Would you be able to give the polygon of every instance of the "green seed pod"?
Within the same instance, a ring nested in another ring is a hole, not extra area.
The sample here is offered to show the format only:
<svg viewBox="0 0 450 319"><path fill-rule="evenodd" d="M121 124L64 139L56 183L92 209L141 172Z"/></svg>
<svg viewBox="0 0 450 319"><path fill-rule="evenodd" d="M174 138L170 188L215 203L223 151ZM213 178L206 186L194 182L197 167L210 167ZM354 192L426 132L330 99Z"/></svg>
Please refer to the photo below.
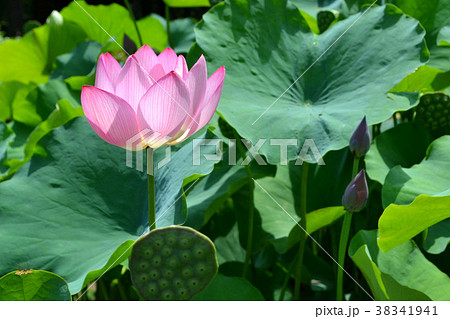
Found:
<svg viewBox="0 0 450 319"><path fill-rule="evenodd" d="M439 136L450 134L450 100L447 94L441 93L433 93L431 94L427 94L421 97L419 104L416 108L416 112L415 121L419 123L424 127L428 129L434 138L441 137Z"/></svg>
<svg viewBox="0 0 450 319"><path fill-rule="evenodd" d="M338 20L339 16L339 12L334 10L328 10L324 11L321 11L317 13L317 21L320 33L322 33L326 31L334 22Z"/></svg>
<svg viewBox="0 0 450 319"><path fill-rule="evenodd" d="M147 300L189 300L206 288L217 272L218 266L214 245L207 237L191 228L182 226L171 226L154 230L140 239L134 244L129 264L132 280L141 297Z"/></svg>

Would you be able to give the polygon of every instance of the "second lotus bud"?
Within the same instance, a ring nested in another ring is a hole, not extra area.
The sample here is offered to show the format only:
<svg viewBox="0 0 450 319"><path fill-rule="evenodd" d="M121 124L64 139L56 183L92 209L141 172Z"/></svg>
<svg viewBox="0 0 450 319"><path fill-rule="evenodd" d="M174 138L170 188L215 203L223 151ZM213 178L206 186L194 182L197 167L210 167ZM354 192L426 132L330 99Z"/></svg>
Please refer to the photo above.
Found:
<svg viewBox="0 0 450 319"><path fill-rule="evenodd" d="M358 212L362 210L365 206L367 202L368 196L368 187L365 174L365 170L363 168L355 177L350 183L347 187L344 193L342 200L342 204L347 211L352 212Z"/></svg>
<svg viewBox="0 0 450 319"><path fill-rule="evenodd" d="M350 143L349 145L351 153L352 151L353 156L358 158L366 154L370 147L371 141L368 127L365 115L360 123L354 131L350 139Z"/></svg>

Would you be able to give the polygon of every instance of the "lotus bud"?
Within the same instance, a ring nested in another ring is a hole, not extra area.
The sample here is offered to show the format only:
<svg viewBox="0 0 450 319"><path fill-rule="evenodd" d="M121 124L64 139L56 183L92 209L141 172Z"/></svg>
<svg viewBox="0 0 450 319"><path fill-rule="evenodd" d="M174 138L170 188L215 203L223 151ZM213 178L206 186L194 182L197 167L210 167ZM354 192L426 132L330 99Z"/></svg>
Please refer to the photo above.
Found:
<svg viewBox="0 0 450 319"><path fill-rule="evenodd" d="M347 187L342 198L342 204L347 211L352 212L358 212L362 210L365 206L368 198L368 187L365 175L365 171L363 168L355 177Z"/></svg>
<svg viewBox="0 0 450 319"><path fill-rule="evenodd" d="M64 18L62 16L58 11L54 10L53 10L49 17L48 17L46 21L47 23L48 24L53 27L57 27L62 26L64 22Z"/></svg>
<svg viewBox="0 0 450 319"><path fill-rule="evenodd" d="M368 126L366 120L365 115L360 123L354 131L350 139L350 143L349 145L351 153L352 151L353 156L358 158L366 154L370 147L371 141Z"/></svg>
<svg viewBox="0 0 450 319"><path fill-rule="evenodd" d="M130 38L128 37L126 33L124 33L123 46L125 53L126 51L128 55L133 54L137 51L137 46L135 42Z"/></svg>

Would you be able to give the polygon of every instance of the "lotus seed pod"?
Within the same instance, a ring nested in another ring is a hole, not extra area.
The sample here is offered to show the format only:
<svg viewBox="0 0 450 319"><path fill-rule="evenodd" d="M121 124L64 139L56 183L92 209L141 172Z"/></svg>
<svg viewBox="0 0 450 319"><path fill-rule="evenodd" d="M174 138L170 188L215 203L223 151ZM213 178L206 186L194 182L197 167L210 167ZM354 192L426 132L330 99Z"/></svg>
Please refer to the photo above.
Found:
<svg viewBox="0 0 450 319"><path fill-rule="evenodd" d="M334 10L328 10L324 11L320 11L317 15L317 21L320 33L322 33L328 29L334 22L338 20L339 14L339 12Z"/></svg>
<svg viewBox="0 0 450 319"><path fill-rule="evenodd" d="M206 288L217 272L218 266L214 245L207 237L191 228L182 226L171 226L154 230L140 239L134 244L129 264L132 280L141 297L147 300L189 300Z"/></svg>
<svg viewBox="0 0 450 319"><path fill-rule="evenodd" d="M434 138L441 137L439 136L450 134L450 100L449 96L443 93L435 93L431 94L427 94L421 97L420 101L416 109L416 113L415 120L423 126L430 131Z"/></svg>

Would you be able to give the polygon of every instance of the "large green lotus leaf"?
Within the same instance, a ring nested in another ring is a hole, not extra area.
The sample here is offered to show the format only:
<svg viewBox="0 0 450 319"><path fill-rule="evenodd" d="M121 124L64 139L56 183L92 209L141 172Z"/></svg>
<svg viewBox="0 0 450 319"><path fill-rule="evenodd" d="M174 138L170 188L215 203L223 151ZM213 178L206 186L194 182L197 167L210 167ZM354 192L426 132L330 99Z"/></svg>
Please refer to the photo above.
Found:
<svg viewBox="0 0 450 319"><path fill-rule="evenodd" d="M345 213L345 209L341 206L337 206L333 207L328 207L317 210L307 214L306 218L307 222L306 230L309 235L322 228L330 225L342 217ZM296 224L289 233L287 245L288 249L294 246L299 240L300 236L300 232L304 231Z"/></svg>
<svg viewBox="0 0 450 319"><path fill-rule="evenodd" d="M209 7L210 5L209 0L164 0L165 4L171 7Z"/></svg>
<svg viewBox="0 0 450 319"><path fill-rule="evenodd" d="M198 227L204 225L211 217L214 213L231 195L248 182L248 178L244 167L240 165L243 159L237 161L237 165L229 165L222 162L213 172L197 183L189 193L187 197L187 202L189 213L185 224L192 227ZM273 176L275 173L275 166L269 166L251 165L252 177L256 179L265 176ZM228 157L229 153L225 152L224 157Z"/></svg>
<svg viewBox="0 0 450 319"><path fill-rule="evenodd" d="M394 166L399 165L404 168L408 168L415 164L419 164L426 155L426 151L431 141L431 138L427 130L413 123L403 123L384 132L376 138L365 158L366 168L367 173L370 178L384 184L385 179L389 172Z"/></svg>
<svg viewBox="0 0 450 319"><path fill-rule="evenodd" d="M377 230L367 231L361 230L353 238L349 246L349 255L361 271L369 285L376 300L403 300L407 301L418 300L431 300L435 301L444 300L449 300L450 296L450 280L448 276L442 272L434 265L424 257L420 250L413 241L409 241L385 253L380 250L377 245Z"/></svg>
<svg viewBox="0 0 450 319"><path fill-rule="evenodd" d="M426 238L423 244L426 251L431 254L439 254L445 251L450 241L450 220L449 218L432 226L428 229Z"/></svg>
<svg viewBox="0 0 450 319"><path fill-rule="evenodd" d="M188 53L190 49L195 42L194 27L197 21L192 18L179 18L181 19L170 20L170 28L172 40L172 47L178 54L183 53ZM151 18L152 17L159 21L164 27L165 32L167 31L166 28L167 26L165 18L157 14L151 14ZM165 46L168 46L168 38L166 33L166 41ZM188 63L189 68L193 66Z"/></svg>
<svg viewBox="0 0 450 319"><path fill-rule="evenodd" d="M12 179L1 184L0 186L1 254L8 257L0 260L0 273L5 273L14 269L15 265L28 262L31 267L45 269L61 275L68 281L70 289L73 294L80 290L86 275L89 271L102 268L116 247L127 240L135 239L145 230L146 216L146 182L144 174L125 166L125 152L102 141L89 126L83 117L52 131L41 143L52 157L34 157L18 171Z"/></svg>
<svg viewBox="0 0 450 319"><path fill-rule="evenodd" d="M44 84L41 84L37 87L31 90L27 90L27 96L21 99L17 98L15 102L12 105L13 118L17 121L32 127L37 125L48 117L56 108L57 102L62 99L66 99L74 106L79 106L81 105L79 92L73 90L63 80L53 79Z"/></svg>
<svg viewBox="0 0 450 319"><path fill-rule="evenodd" d="M447 195L445 193L450 191L450 136L443 136L432 143L428 148L426 158L419 164L415 165L410 168L405 168L398 166L393 167L386 177L382 190L382 198L383 206L386 207L392 203L399 205L409 205L419 194L424 194L432 196L437 195Z"/></svg>
<svg viewBox="0 0 450 319"><path fill-rule="evenodd" d="M450 46L435 46L430 49L430 60L427 64L431 67L439 69L445 71L450 71Z"/></svg>
<svg viewBox="0 0 450 319"><path fill-rule="evenodd" d="M406 206L391 204L385 209L379 220L379 234L378 245L384 253L404 243L428 228L450 217L450 196L435 197L424 195L419 195L412 203Z"/></svg>
<svg viewBox="0 0 450 319"><path fill-rule="evenodd" d="M86 276L90 272L104 267L118 246L130 240L135 240L148 229L147 196L147 183L145 174L126 166L126 151L106 143L97 136L84 118L78 118L51 132L40 142L50 155L46 157L34 157L17 171L12 179L0 184L0 254L9 257L0 259L0 273L5 273L15 268L17 264L27 262L34 268L41 268L57 273L66 279L73 294L81 289ZM198 166L194 166L188 158L192 157L193 143L188 143L173 155L169 163L156 171L156 209L157 227L183 222L186 212L184 200L176 200L181 198L181 187L185 178L194 174L198 175L210 173L215 163L204 161Z"/></svg>
<svg viewBox="0 0 450 319"><path fill-rule="evenodd" d="M29 32L22 38L16 40L12 39L5 41L0 44L0 56L2 56L2 67L0 70L0 82L9 81L19 81L27 83L31 81L38 83L43 83L47 81L48 77L45 73L45 69L47 64L47 58L46 53L37 39L36 34L40 28L36 28Z"/></svg>
<svg viewBox="0 0 450 319"><path fill-rule="evenodd" d="M300 184L302 172L302 166L290 162L288 166L278 166L276 177L265 177L257 181L255 188L255 205L262 219L262 229L271 235L276 249L280 252L285 252L288 247L295 243L298 238L296 235L298 226L291 217L278 206L277 202L297 221L299 221L300 193ZM313 220L311 226L306 226L311 231L317 230L316 226L320 224L319 228L324 227L340 217L342 212L340 207L344 191L351 179L352 159L351 153L346 149L330 152L323 158L326 165L310 165L309 169L307 191L307 210ZM330 184L330 180L335 181Z"/></svg>
<svg viewBox="0 0 450 319"><path fill-rule="evenodd" d="M1 84L0 87L0 120L4 121L8 121L13 119L13 110L18 108L18 104L24 103L28 94L37 86L30 84L26 84L16 81L9 81ZM33 123L40 120L39 116L35 116L32 114L28 114L27 123Z"/></svg>
<svg viewBox="0 0 450 319"><path fill-rule="evenodd" d="M7 178L17 170L21 166L30 159L35 152L42 154L42 150L37 144L38 140L52 129L64 124L75 116L84 115L80 107L79 112L71 113L74 108L70 105L79 106L80 102L79 94L69 89L67 84L60 80L52 80L44 84L42 84L37 87L16 82L10 82L4 83L1 87L17 89L10 104L14 120L16 120L8 124L14 132L14 141L8 144L7 155L9 170L2 169L0 175L0 180ZM61 112L57 103L62 98L68 99ZM34 128L44 121L49 121L50 125L44 124L43 127L45 132L43 135L41 129ZM33 129L41 132L33 135ZM52 116L53 112L57 114L57 117ZM32 147L27 147L27 145L32 145Z"/></svg>
<svg viewBox="0 0 450 319"><path fill-rule="evenodd" d="M11 272L0 278L0 301L71 301L71 295L66 281L61 277L53 273L41 270L20 270Z"/></svg>
<svg viewBox="0 0 450 319"><path fill-rule="evenodd" d="M57 105L56 109L52 112L46 120L42 122L28 135L26 140L21 148L22 151L19 156L13 156L10 151L8 154L11 157L8 163L9 169L5 172L0 175L0 181L10 177L13 174L22 166L31 159L32 155L40 151L38 143L42 138L52 130L65 124L76 117L84 116L82 108L77 106L72 106L68 100L60 100Z"/></svg>
<svg viewBox="0 0 450 319"><path fill-rule="evenodd" d="M83 287L90 288L89 283L93 281L120 264L125 261L127 261L127 263L132 251L132 245L136 242L132 240L128 240L120 245L117 249L113 252L108 261L101 269L93 270L87 274L84 280Z"/></svg>
<svg viewBox="0 0 450 319"><path fill-rule="evenodd" d="M438 45L443 46L450 46L450 25L447 25L441 29L438 35L437 40Z"/></svg>
<svg viewBox="0 0 450 319"><path fill-rule="evenodd" d="M421 93L442 91L450 86L450 71L446 72L439 69L433 68L427 65L426 65L419 68L413 73L404 78L397 86L390 91L399 93L402 92L421 92Z"/></svg>
<svg viewBox="0 0 450 319"><path fill-rule="evenodd" d="M23 37L17 40L9 40L0 44L0 55L3 59L3 65L0 71L0 82L5 81L18 81L26 83L32 82L39 83L43 83L47 80L56 56L70 51L74 49L78 42L82 41L87 36L79 26L72 22L66 20L59 16L57 23L46 24L42 26L33 29ZM56 11L55 14L59 15Z"/></svg>
<svg viewBox="0 0 450 319"><path fill-rule="evenodd" d="M450 0L429 0L425 1L421 0L391 0L388 1L399 7L402 11L416 19L422 24L427 32L427 41L429 41L430 46L435 44L437 35L440 29L447 25L450 20Z"/></svg>
<svg viewBox="0 0 450 319"><path fill-rule="evenodd" d="M282 252L287 250L286 244L287 237L291 229L296 225L296 221L300 219L296 212L294 201L294 196L289 176L289 170L288 166L278 166L276 176L263 178L255 182L254 198L255 206L261 217L261 229L271 235L273 244L277 250ZM282 207L281 209L278 205Z"/></svg>
<svg viewBox="0 0 450 319"><path fill-rule="evenodd" d="M217 257L219 265L221 265L227 262L233 262L235 261L244 263L246 251L241 245L239 239L239 231L236 223L232 228L229 233L222 237L222 235L214 240L214 244L216 248L217 253Z"/></svg>
<svg viewBox="0 0 450 319"><path fill-rule="evenodd" d="M413 17L422 24L427 32L427 39L430 46L434 45L436 40L436 36L440 29L447 25L450 20L450 0L444 0L387 0L383 2L393 4L401 9L406 14ZM345 0L341 9L343 12L355 12L372 4L375 0ZM377 1L378 4L383 1Z"/></svg>
<svg viewBox="0 0 450 319"><path fill-rule="evenodd" d="M247 177L244 168L239 166L222 165L200 181L195 186L189 193L187 197L187 203L189 211L188 217L186 221L186 225L192 227L196 227L204 225L207 221L214 213L217 208L238 189L244 185L247 181Z"/></svg>
<svg viewBox="0 0 450 319"><path fill-rule="evenodd" d="M112 41L111 36L122 46L124 33L131 37L133 36L128 32L134 29L133 23L126 8L117 4L105 5L88 5L84 0L71 3L61 11L61 15L66 19L74 22L80 25L84 30L89 38L102 44L106 44L108 41Z"/></svg>
<svg viewBox="0 0 450 319"><path fill-rule="evenodd" d="M86 39L86 34L82 27L75 22L63 18L59 12L53 11L47 19L45 27L49 28L47 33L42 33L41 39L41 43L45 43L46 47L45 48L47 56L47 64L46 68L50 73L57 56L71 51L76 47L78 43Z"/></svg>
<svg viewBox="0 0 450 319"><path fill-rule="evenodd" d="M141 34L142 38L143 44L147 44L159 51L163 51L167 46L167 34L163 25L159 20L151 16L147 16L137 21L137 25ZM135 43L139 43L137 33L134 37L135 32L129 34L127 30L127 35L131 37L135 42Z"/></svg>
<svg viewBox="0 0 450 319"><path fill-rule="evenodd" d="M55 79L65 79L74 76L78 76L87 75L92 72L96 64L101 49L101 45L97 42L93 41L85 41L87 42L82 42L73 50L69 53L61 55L56 58L56 63L57 67L52 71L50 78Z"/></svg>
<svg viewBox="0 0 450 319"><path fill-rule="evenodd" d="M69 85L72 90L81 91L83 86L85 85L89 85L94 86L95 82L95 72L91 72L89 75L81 76L72 76L66 79L65 78L65 82L69 84Z"/></svg>
<svg viewBox="0 0 450 319"><path fill-rule="evenodd" d="M193 300L200 301L263 301L264 299L260 291L249 282L242 278L225 276L219 273L216 276L208 287L204 291L193 298Z"/></svg>
<svg viewBox="0 0 450 319"><path fill-rule="evenodd" d="M424 43L424 31L414 19L402 15L398 8L391 6L372 8L330 48L337 38L361 16L355 15L337 23L322 35L315 35L308 30L297 8L283 1L231 0L216 6L209 11L195 29L197 42L214 69L224 64L228 72L218 110L239 133L254 144L261 138L288 138L297 140L297 146L288 146L288 160L296 159L306 139L313 139L321 154L346 146L353 130L366 114L370 125L388 119L394 111L410 109L417 101L418 93L385 94L410 72L423 63ZM279 146L273 146L267 141L259 151L272 163L279 163ZM309 70L279 99L278 99L305 70ZM313 66L308 69L321 54L329 48L328 52ZM302 156L310 162L316 161Z"/></svg>
<svg viewBox="0 0 450 319"><path fill-rule="evenodd" d="M123 42L123 38L125 33L136 43L138 43L138 37L133 22L126 8L118 4L102 5L88 5L83 0L71 3L61 11L63 17L80 25L84 30L89 38L102 44L106 44L112 40L112 36L121 46ZM138 21L138 26L142 35L144 43L161 50L165 48L167 36L164 31L164 27L155 19L151 17L147 17ZM116 50L121 48L116 44L111 44L110 49Z"/></svg>
<svg viewBox="0 0 450 319"><path fill-rule="evenodd" d="M320 11L339 10L340 7L343 0L289 0L294 4L301 10L302 15L309 27L314 33L319 34L320 32L317 20L316 21L317 16Z"/></svg>
<svg viewBox="0 0 450 319"><path fill-rule="evenodd" d="M0 174L4 174L4 172L8 170L8 168L5 163L7 154L7 150L8 146L13 140L15 136L14 132L3 122L1 120L0 125Z"/></svg>
<svg viewBox="0 0 450 319"><path fill-rule="evenodd" d="M13 121L7 124L9 128L13 131L14 135L14 139L8 144L7 149L7 156L6 156L8 163L14 159L24 159L24 147L27 141L28 136L30 135L33 130L33 127L27 126L17 121Z"/></svg>
<svg viewBox="0 0 450 319"><path fill-rule="evenodd" d="M340 7L343 1L344 0L290 0L290 2L294 3L300 10L305 12L314 17L316 17L316 16L319 11L326 10L339 10Z"/></svg>
<svg viewBox="0 0 450 319"><path fill-rule="evenodd" d="M196 21L191 18L184 18L182 19L178 19L171 21L170 26L173 48L178 54L187 53L191 47L195 42L194 25L195 27Z"/></svg>

